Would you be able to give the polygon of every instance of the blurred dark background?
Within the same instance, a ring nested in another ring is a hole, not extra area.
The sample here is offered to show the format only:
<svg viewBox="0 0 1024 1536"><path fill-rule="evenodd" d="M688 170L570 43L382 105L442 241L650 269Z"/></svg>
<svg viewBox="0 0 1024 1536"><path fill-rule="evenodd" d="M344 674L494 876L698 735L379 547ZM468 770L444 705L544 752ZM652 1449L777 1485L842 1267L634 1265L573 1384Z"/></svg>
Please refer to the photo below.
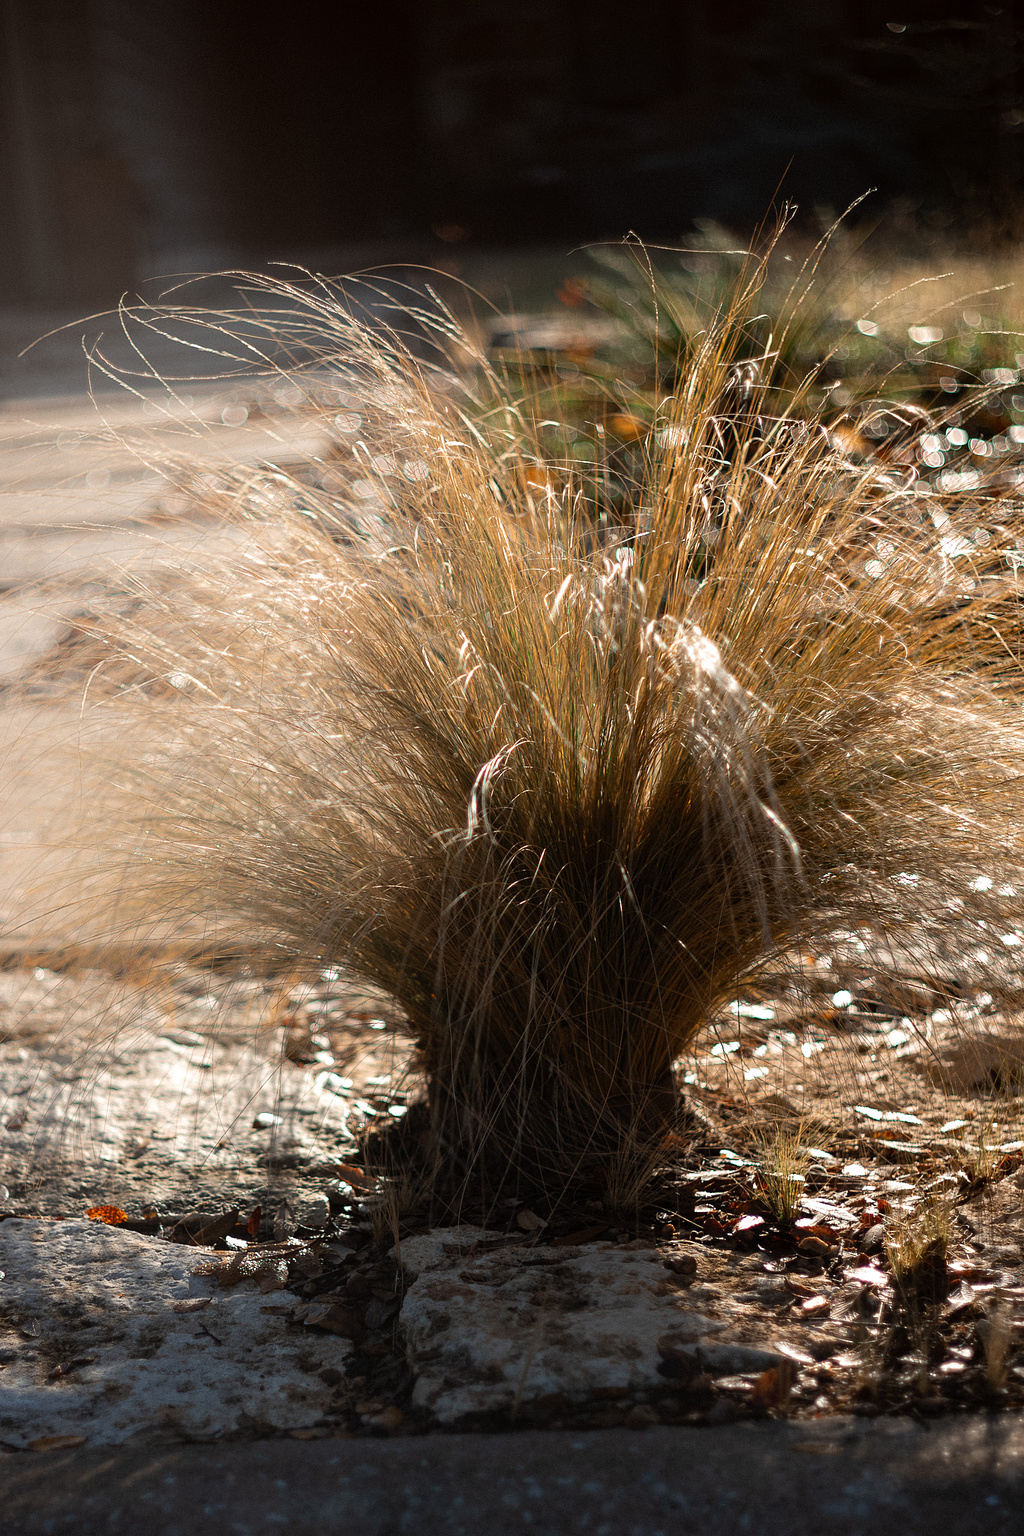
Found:
<svg viewBox="0 0 1024 1536"><path fill-rule="evenodd" d="M891 211L926 243L961 234L1018 237L1024 112L1020 29L1014 7L943 0L566 0L399 0L390 4L191 0L0 0L0 304L105 304L156 274L296 257L335 269L363 257L426 261L489 245L568 245L637 232L648 240L677 239L704 217L747 229L785 197L816 218L875 186L872 217Z"/></svg>

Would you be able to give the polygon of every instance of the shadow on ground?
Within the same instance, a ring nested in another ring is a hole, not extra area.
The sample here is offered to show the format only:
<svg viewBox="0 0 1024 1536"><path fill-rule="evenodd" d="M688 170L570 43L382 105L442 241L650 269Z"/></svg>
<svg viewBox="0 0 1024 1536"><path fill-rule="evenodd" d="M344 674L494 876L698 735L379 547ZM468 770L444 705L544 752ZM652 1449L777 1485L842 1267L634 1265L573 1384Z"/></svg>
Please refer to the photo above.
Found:
<svg viewBox="0 0 1024 1536"><path fill-rule="evenodd" d="M407 1531L423 1536L460 1536L528 1530L535 1536L638 1534L650 1536L712 1531L721 1536L756 1530L785 1531L791 1536L917 1536L943 1529L997 1536L1019 1531L1024 1477L1024 1426L1018 1418L950 1422L934 1428L909 1422L738 1426L724 1429L438 1437L390 1441L273 1442L21 1456L0 1464L7 1536L149 1532L154 1536L218 1536L225 1530L245 1536L284 1530L344 1530L348 1536L386 1536Z"/></svg>

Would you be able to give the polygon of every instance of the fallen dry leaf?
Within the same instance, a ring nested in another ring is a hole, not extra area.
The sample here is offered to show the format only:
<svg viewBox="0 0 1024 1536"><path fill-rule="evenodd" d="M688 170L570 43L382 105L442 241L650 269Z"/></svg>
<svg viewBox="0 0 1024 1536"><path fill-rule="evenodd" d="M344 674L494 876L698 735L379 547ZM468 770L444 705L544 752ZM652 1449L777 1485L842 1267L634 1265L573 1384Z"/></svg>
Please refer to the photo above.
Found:
<svg viewBox="0 0 1024 1536"><path fill-rule="evenodd" d="M816 1295L808 1298L801 1303L800 1308L801 1315L808 1317L822 1317L830 1313L831 1303L829 1298L823 1295Z"/></svg>
<svg viewBox="0 0 1024 1536"><path fill-rule="evenodd" d="M306 1307L302 1319L306 1326L319 1328L349 1339L358 1339L365 1331L362 1319L358 1312L334 1304L314 1303Z"/></svg>
<svg viewBox="0 0 1024 1536"><path fill-rule="evenodd" d="M169 1234L169 1241L201 1247L208 1247L219 1241L239 1223L240 1213L236 1208L219 1216L204 1215L197 1212L191 1213L176 1223Z"/></svg>
<svg viewBox="0 0 1024 1536"><path fill-rule="evenodd" d="M112 1225L120 1225L126 1223L128 1219L127 1213L117 1206L109 1205L104 1205L88 1208L86 1214L89 1219Z"/></svg>
<svg viewBox="0 0 1024 1536"><path fill-rule="evenodd" d="M796 1379L797 1369L795 1363L789 1359L782 1359L777 1366L766 1370L757 1377L752 1387L752 1401L764 1407L784 1407L788 1401Z"/></svg>
<svg viewBox="0 0 1024 1536"><path fill-rule="evenodd" d="M845 1272L845 1278L849 1281L855 1281L865 1285L882 1286L888 1284L888 1277L884 1272L871 1266L862 1266Z"/></svg>
<svg viewBox="0 0 1024 1536"><path fill-rule="evenodd" d="M358 1189L370 1191L376 1191L379 1181L354 1165L338 1164L334 1170L337 1177L344 1179Z"/></svg>
<svg viewBox="0 0 1024 1536"><path fill-rule="evenodd" d="M520 1229L527 1232L538 1231L546 1226L547 1222L531 1210L525 1208L517 1213L516 1222Z"/></svg>
<svg viewBox="0 0 1024 1536"><path fill-rule="evenodd" d="M552 1239L552 1246L574 1246L592 1241L608 1230L608 1223L600 1223L579 1230L570 1234Z"/></svg>

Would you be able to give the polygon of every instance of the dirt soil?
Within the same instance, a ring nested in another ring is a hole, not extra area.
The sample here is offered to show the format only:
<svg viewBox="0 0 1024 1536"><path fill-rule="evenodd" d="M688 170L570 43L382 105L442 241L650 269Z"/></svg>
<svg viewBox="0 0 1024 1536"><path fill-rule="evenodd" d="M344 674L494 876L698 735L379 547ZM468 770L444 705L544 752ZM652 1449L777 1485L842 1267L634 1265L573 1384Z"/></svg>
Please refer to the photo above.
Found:
<svg viewBox="0 0 1024 1536"><path fill-rule="evenodd" d="M810 967L799 1014L792 993L739 1002L709 1029L679 1073L691 1114L669 1138L652 1186L624 1210L578 1190L553 1209L533 1210L513 1200L463 1254L463 1266L524 1245L554 1263L612 1243L658 1249L667 1287L738 1343L782 1357L782 1365L715 1375L667 1353L653 1386L581 1400L520 1403L515 1421L525 1427L605 1427L625 1423L717 1423L750 1417L912 1413L916 1416L1024 1406L1024 1206L1017 1017L982 1001L950 1003L908 983L898 1012L856 995L856 978L835 954L831 971ZM112 979L94 971L16 967L0 974L0 1124L4 1126L1 1216L81 1217L93 1206L118 1206L132 1227L163 1241L190 1215L199 1241L228 1252L295 1234L345 1246L342 1261L294 1269L287 1283L298 1304L314 1299L326 1328L356 1339L347 1382L317 1433L423 1433L433 1417L415 1405L400 1313L380 1302L382 1283L400 1300L404 1283L391 1255L395 1239L426 1230L424 1212L400 1206L362 1165L361 1132L401 1119L421 1094L399 1017L334 973L311 986L178 964ZM944 1250L920 1279L904 1251L937 1211ZM779 1217L764 1183L781 1158L799 1186L788 1217ZM456 1428L507 1429L508 1414L468 1409Z"/></svg>
<svg viewBox="0 0 1024 1536"><path fill-rule="evenodd" d="M399 1113L405 1102L397 1074L394 1017L382 1000L328 978L317 986L289 986L250 977L227 978L178 964L141 980L114 980L99 973L19 968L0 972L0 1123L4 1126L0 1180L8 1190L7 1210L52 1217L83 1214L87 1204L117 1204L136 1217L145 1209L180 1215L194 1209L219 1210L228 1198L245 1210L316 1195L357 1148L356 1135L384 1108Z"/></svg>

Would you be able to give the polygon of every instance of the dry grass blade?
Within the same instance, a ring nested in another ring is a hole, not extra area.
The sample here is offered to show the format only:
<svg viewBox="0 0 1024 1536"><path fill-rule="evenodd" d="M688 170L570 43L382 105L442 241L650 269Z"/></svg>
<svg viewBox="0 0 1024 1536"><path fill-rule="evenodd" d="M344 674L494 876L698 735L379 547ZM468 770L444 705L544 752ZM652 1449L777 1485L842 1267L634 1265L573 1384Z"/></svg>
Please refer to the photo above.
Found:
<svg viewBox="0 0 1024 1536"><path fill-rule="evenodd" d="M980 1320L976 1329L982 1340L985 1358L985 1385L991 1393L998 1393L1005 1389L1011 1348L1013 1341L1013 1332L1010 1318L1006 1306L997 1303L991 1310L986 1318Z"/></svg>
<svg viewBox="0 0 1024 1536"><path fill-rule="evenodd" d="M340 963L398 1000L417 1039L429 1084L431 1177L448 1192L542 1185L557 1193L580 1169L603 1169L624 1147L656 1144L675 1108L674 1062L712 1008L768 960L837 926L916 931L924 951L959 917L949 904L972 872L1023 880L1019 608L1014 568L997 584L951 569L924 501L841 459L813 423L743 417L723 430L743 328L761 276L755 265L680 364L676 392L665 400L626 526L602 531L571 465L544 463L542 422L481 361L468 384L355 321L324 291L276 285L266 331L321 336L320 360L361 404L359 438L313 486L276 468L229 467L194 493L245 531L244 548L160 589L154 583L94 635L106 656L88 697L156 744L144 767L112 773L135 909L227 921L301 967ZM449 320L432 321L439 344L457 341Z"/></svg>

